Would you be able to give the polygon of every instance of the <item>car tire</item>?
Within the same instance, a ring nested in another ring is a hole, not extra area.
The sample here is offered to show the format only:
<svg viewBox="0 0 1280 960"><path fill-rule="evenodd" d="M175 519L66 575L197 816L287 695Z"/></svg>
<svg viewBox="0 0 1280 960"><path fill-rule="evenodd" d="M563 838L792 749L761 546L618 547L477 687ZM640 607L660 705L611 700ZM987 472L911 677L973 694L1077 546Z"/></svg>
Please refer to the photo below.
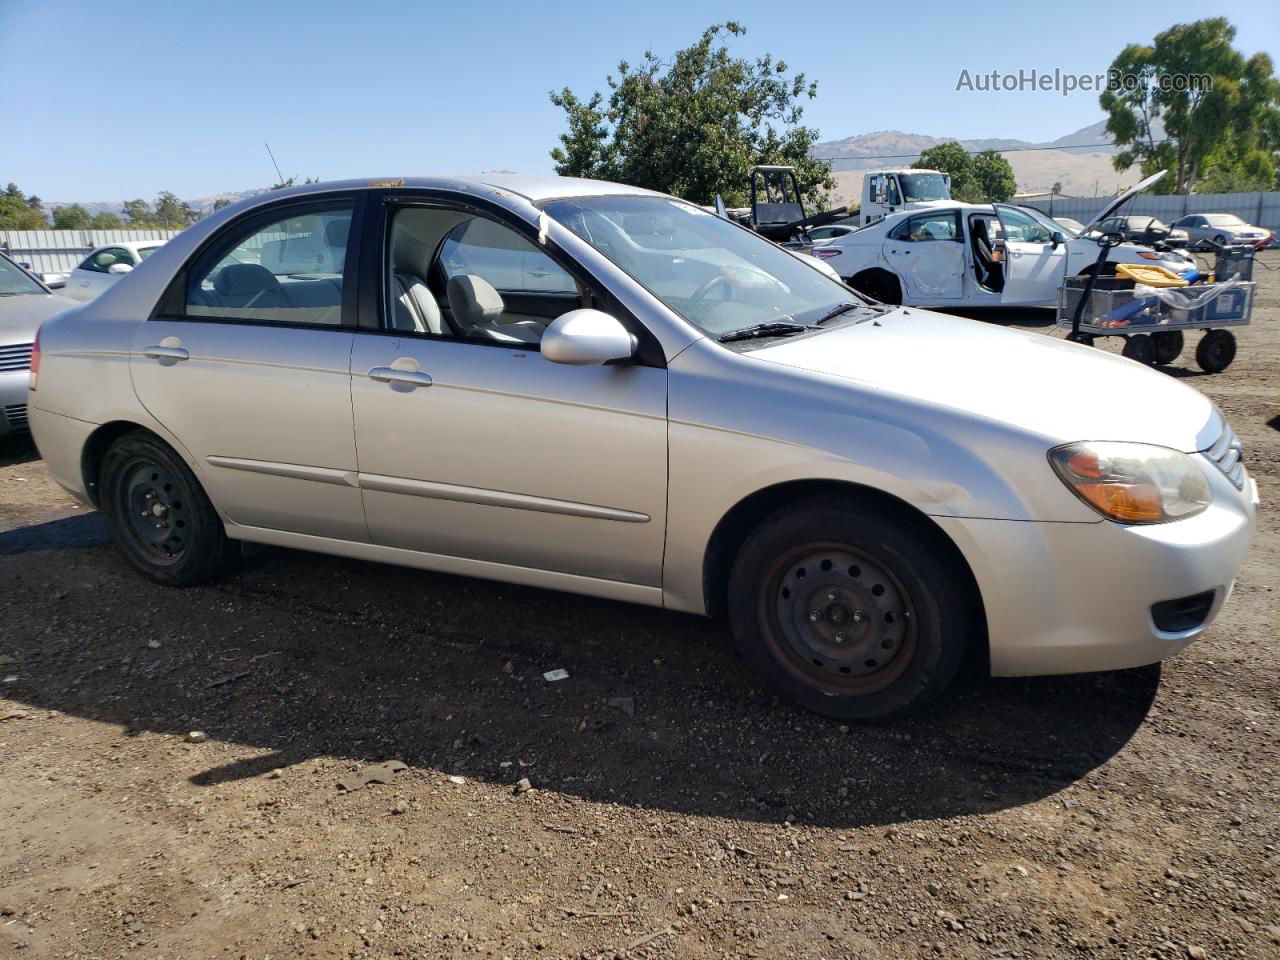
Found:
<svg viewBox="0 0 1280 960"><path fill-rule="evenodd" d="M1155 365L1157 358L1157 349L1150 335L1144 334L1138 334L1126 337L1126 341L1121 355L1146 365Z"/></svg>
<svg viewBox="0 0 1280 960"><path fill-rule="evenodd" d="M1207 373L1217 373L1226 369L1233 361L1236 355L1237 345L1234 335L1229 330L1210 330L1205 334L1197 345L1196 354L1197 365Z"/></svg>
<svg viewBox="0 0 1280 960"><path fill-rule="evenodd" d="M226 537L223 523L194 474L176 452L152 433L137 430L119 438L106 450L99 476L100 508L113 541L139 573L158 584L178 587L194 585L212 578L228 567L235 553L232 542Z"/></svg>
<svg viewBox="0 0 1280 960"><path fill-rule="evenodd" d="M903 296L901 280L895 275L879 268L865 272L846 281L849 286L883 304L896 306L901 305Z"/></svg>
<svg viewBox="0 0 1280 960"><path fill-rule="evenodd" d="M761 679L781 697L818 714L844 720L884 723L919 710L940 695L952 681L970 649L975 613L966 573L938 544L939 534L925 525L839 497L820 497L788 506L769 517L749 536L735 557L729 579L728 604L731 625L740 653Z"/></svg>
<svg viewBox="0 0 1280 960"><path fill-rule="evenodd" d="M1178 358L1184 346L1184 338L1181 330L1157 332L1151 335L1155 349L1156 363L1162 365L1170 364Z"/></svg>

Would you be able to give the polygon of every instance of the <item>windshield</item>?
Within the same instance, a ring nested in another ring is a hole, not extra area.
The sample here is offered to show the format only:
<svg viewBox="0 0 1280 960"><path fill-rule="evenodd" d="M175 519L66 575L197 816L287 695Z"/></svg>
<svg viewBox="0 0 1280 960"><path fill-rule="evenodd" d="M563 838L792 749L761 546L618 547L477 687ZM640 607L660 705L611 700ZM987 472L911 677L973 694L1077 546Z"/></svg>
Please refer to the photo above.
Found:
<svg viewBox="0 0 1280 960"><path fill-rule="evenodd" d="M0 256L0 296L9 296L27 294L45 294L45 289L25 271L7 258Z"/></svg>
<svg viewBox="0 0 1280 960"><path fill-rule="evenodd" d="M595 247L680 316L714 337L762 323L814 324L840 305L859 300L856 294L778 246L745 229L683 201L654 196L607 196L550 201L543 206L546 213Z"/></svg>
<svg viewBox="0 0 1280 960"><path fill-rule="evenodd" d="M1206 219L1210 225L1215 226L1228 227L1244 225L1244 222L1238 216L1227 214L1216 214L1212 215L1207 215Z"/></svg>
<svg viewBox="0 0 1280 960"><path fill-rule="evenodd" d="M900 175L906 202L950 199L948 183L944 175L937 173L911 173Z"/></svg>
<svg viewBox="0 0 1280 960"><path fill-rule="evenodd" d="M143 260L147 259L150 255L160 248L161 245L156 245L154 246L137 248L137 253L140 259Z"/></svg>

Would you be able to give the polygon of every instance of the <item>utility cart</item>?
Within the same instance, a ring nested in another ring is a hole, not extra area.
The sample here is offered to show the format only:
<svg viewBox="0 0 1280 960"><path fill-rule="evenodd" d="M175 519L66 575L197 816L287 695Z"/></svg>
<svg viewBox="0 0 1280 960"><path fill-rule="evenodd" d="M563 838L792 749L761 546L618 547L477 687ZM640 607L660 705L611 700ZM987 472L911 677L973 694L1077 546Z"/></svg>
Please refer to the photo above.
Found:
<svg viewBox="0 0 1280 960"><path fill-rule="evenodd" d="M1057 326L1071 330L1068 339L1092 345L1096 337L1115 336L1125 337L1124 356L1152 365L1172 364L1183 351L1185 330L1204 330L1195 352L1196 362L1204 372L1217 373L1227 368L1236 355L1236 339L1228 328L1249 325L1256 285L1251 280L1251 259L1236 258L1231 250L1220 253L1214 276L1216 282L1173 286L1153 285L1128 276L1096 276L1103 262L1110 238L1104 238L1100 243L1104 248L1094 272L1086 276L1066 278L1058 291Z"/></svg>

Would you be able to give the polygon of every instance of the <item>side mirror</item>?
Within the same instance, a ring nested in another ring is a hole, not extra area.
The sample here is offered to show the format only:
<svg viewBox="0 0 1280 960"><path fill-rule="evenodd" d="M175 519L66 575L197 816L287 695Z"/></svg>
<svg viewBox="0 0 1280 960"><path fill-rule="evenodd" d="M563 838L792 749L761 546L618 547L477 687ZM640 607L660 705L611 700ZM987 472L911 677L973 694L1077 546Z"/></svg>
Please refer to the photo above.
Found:
<svg viewBox="0 0 1280 960"><path fill-rule="evenodd" d="M634 355L637 345L635 339L616 318L596 309L577 309L561 315L546 328L541 340L541 351L544 357L553 362L571 365L601 365L611 361L629 359Z"/></svg>
<svg viewBox="0 0 1280 960"><path fill-rule="evenodd" d="M133 271L133 266L125 263L115 263L108 267L108 273L114 275L123 275Z"/></svg>
<svg viewBox="0 0 1280 960"><path fill-rule="evenodd" d="M1061 244L1066 243L1066 236L1060 231L1054 231L1051 238L1053 247L1055 248Z"/></svg>

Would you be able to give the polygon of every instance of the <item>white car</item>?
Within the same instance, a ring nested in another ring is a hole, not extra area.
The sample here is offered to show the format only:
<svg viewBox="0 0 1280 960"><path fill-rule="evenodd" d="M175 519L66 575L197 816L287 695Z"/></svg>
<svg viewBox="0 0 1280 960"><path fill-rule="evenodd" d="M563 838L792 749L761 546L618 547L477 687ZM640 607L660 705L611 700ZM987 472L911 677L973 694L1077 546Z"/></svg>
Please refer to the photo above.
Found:
<svg viewBox="0 0 1280 960"><path fill-rule="evenodd" d="M1004 204L979 205L958 202L893 215L850 234L830 240L814 250L854 288L882 302L914 306L1053 306L1063 278L1088 273L1099 256L1098 234L1088 236L1090 230L1107 218L1132 196L1163 176L1158 173L1117 198L1085 226L1084 236L1070 238L1055 221L1034 209ZM1158 264L1183 275L1197 270L1195 261L1182 251L1159 251L1126 242L1110 249L1107 260L1113 263Z"/></svg>
<svg viewBox="0 0 1280 960"><path fill-rule="evenodd" d="M91 300L107 289L165 243L161 240L144 241L120 241L96 248L76 267L68 275L62 291L63 295L82 302Z"/></svg>

